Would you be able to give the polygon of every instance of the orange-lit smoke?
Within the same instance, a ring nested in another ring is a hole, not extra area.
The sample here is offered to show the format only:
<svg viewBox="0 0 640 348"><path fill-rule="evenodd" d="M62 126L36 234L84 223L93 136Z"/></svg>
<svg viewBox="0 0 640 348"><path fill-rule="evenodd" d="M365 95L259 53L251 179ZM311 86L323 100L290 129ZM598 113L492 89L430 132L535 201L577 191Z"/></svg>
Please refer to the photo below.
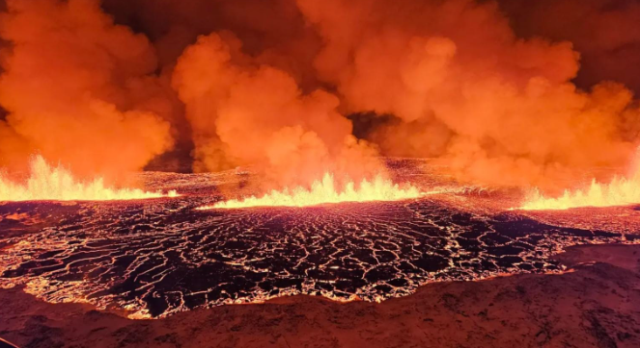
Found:
<svg viewBox="0 0 640 348"><path fill-rule="evenodd" d="M636 0L553 0L521 1L499 0L500 7L507 14L516 33L524 37L541 36L554 40L569 40L581 54L581 68L576 80L579 85L592 85L604 80L613 80L623 83L637 93L640 93L640 75L632 68L640 63L640 30L638 30L638 20L640 16L640 3Z"/></svg>
<svg viewBox="0 0 640 348"><path fill-rule="evenodd" d="M623 167L640 141L640 111L630 89L609 79L619 79L638 91L639 42L637 22L638 6L629 0L545 0L530 2L467 0L188 0L8 0L8 12L0 18L1 53L0 104L7 112L6 121L0 115L0 167L24 165L31 154L40 153L49 161L60 162L82 176L97 174L109 178L140 168L172 147L174 140L186 143L197 172L252 165L269 174L269 189L309 185L331 171L339 185L385 173L375 155L435 157L457 179L486 186L515 185L561 191L588 167ZM361 115L371 127L354 139L353 114Z"/></svg>
<svg viewBox="0 0 640 348"><path fill-rule="evenodd" d="M98 1L86 0L36 0L32 1L8 0L8 12L0 16L0 35L7 43L2 52L2 67L5 71L0 78L0 103L7 111L6 122L0 122L0 165L14 165L16 153L25 164L31 153L39 153L49 161L61 163L83 177L98 174L113 180L119 178L124 172L141 169L151 158L171 148L170 124L151 111L153 102L133 99L147 85L154 87L154 78L147 76L156 69L156 60L152 47L143 35L136 35L127 27L114 25L110 17L102 13Z"/></svg>
<svg viewBox="0 0 640 348"><path fill-rule="evenodd" d="M595 166L619 166L627 161L638 142L637 135L631 128L639 129L640 113L633 103L631 92L617 83L601 83L588 92L579 90L571 81L579 69L579 56L570 42L555 43L539 38L525 40L517 38L496 3L467 0L437 1L402 0L393 2L380 0L297 0L303 13L320 32L326 44L314 63L321 79L336 86L350 112L371 112L396 115L400 121L380 128L372 137L388 153L417 156L438 156L458 178L488 185L534 185L552 188L566 168L574 169Z"/></svg>
<svg viewBox="0 0 640 348"><path fill-rule="evenodd" d="M339 182L357 180L379 174L384 169L377 159L375 150L363 141L358 141L352 135L352 123L337 111L340 102L337 97L321 89L305 94L301 91L294 78L284 71L257 62L240 52L240 43L230 35L211 34L200 38L196 44L188 48L179 60L174 73L174 85L187 109L187 117L191 123L195 148L196 169L212 171L227 167L247 165L259 165L279 185L307 185L322 178L325 172L333 172Z"/></svg>

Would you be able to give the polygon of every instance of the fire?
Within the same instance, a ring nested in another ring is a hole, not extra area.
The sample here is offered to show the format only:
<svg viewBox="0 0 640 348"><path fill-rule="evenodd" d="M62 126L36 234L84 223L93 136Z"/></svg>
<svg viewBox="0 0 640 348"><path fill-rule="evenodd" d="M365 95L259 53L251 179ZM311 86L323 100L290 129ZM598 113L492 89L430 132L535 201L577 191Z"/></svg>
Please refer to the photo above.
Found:
<svg viewBox="0 0 640 348"><path fill-rule="evenodd" d="M620 206L640 203L640 170L638 170L630 177L616 177L609 183L605 184L596 182L594 179L588 188L575 191L565 191L562 196L555 198L548 198L543 196L538 190L534 190L527 198L520 210L563 210L580 207L599 207Z"/></svg>
<svg viewBox="0 0 640 348"><path fill-rule="evenodd" d="M99 201L144 199L166 197L177 197L176 191L171 191L166 195L161 192L148 192L138 189L115 189L106 187L102 178L97 178L89 182L83 182L76 180L70 172L62 166L51 167L41 156L37 156L32 159L30 166L30 175L25 183L17 183L0 173L0 201L36 201L40 200L63 201Z"/></svg>
<svg viewBox="0 0 640 348"><path fill-rule="evenodd" d="M347 202L393 201L418 198L424 195L419 189L412 185L401 187L380 176L375 177L372 181L364 180L356 187L354 182L347 183L342 191L338 191L332 174L326 173L321 181L316 181L312 184L310 189L298 187L281 191L273 191L261 197L252 196L241 200L231 200L200 208L200 210L217 209L232 209L254 207L276 206L285 207L300 207Z"/></svg>

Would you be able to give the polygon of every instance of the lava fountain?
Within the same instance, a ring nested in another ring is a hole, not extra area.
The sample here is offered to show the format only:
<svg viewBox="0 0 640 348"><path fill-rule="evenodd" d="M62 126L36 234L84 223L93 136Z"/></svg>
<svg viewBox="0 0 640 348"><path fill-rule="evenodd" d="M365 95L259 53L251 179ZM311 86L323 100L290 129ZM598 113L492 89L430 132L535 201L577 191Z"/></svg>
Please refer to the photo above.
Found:
<svg viewBox="0 0 640 348"><path fill-rule="evenodd" d="M624 177L615 177L608 183L598 183L594 178L589 187L573 191L567 190L558 198L548 198L541 194L539 190L534 190L529 194L524 203L519 209L522 210L564 210L581 207L599 207L622 206L640 203L640 148L636 155L630 176Z"/></svg>
<svg viewBox="0 0 640 348"><path fill-rule="evenodd" d="M300 207L349 202L394 201L417 198L426 194L413 185L400 186L381 176L377 176L371 181L363 179L358 186L353 182L347 183L342 190L338 190L333 175L326 172L322 180L317 180L311 185L310 189L298 186L292 189L285 189L281 191L274 190L260 197L252 196L238 200L231 200L200 208L200 210L217 209L233 209L255 207L277 206L282 207Z"/></svg>
<svg viewBox="0 0 640 348"><path fill-rule="evenodd" d="M557 198L550 198L543 196L537 189L530 193L520 210L563 210L581 207L598 207L621 206L640 203L640 176L636 176L632 178L616 177L608 184L599 183L593 180L588 188L574 191L564 191L563 195Z"/></svg>
<svg viewBox="0 0 640 348"><path fill-rule="evenodd" d="M88 201L134 200L178 196L176 191L171 191L166 194L159 192L148 192L138 189L116 189L105 186L103 178L97 178L88 182L78 181L68 170L61 166L55 167L50 166L41 156L35 156L30 163L30 174L25 183L17 183L11 180L7 176L0 173L0 201Z"/></svg>

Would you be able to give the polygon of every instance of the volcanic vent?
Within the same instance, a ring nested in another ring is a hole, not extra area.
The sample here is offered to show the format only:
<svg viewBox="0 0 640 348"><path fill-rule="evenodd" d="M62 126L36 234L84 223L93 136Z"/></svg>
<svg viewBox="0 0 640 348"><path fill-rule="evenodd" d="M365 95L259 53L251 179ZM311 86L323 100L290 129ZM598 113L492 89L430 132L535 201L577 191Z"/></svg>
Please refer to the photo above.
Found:
<svg viewBox="0 0 640 348"><path fill-rule="evenodd" d="M564 267L548 258L568 245L609 242L635 242L635 235L584 228L563 227L543 222L547 218L477 208L489 197L491 202L502 198L497 194L450 190L443 193L398 201L332 204L305 208L274 207L197 210L217 200L210 194L189 194L178 197L144 201L88 202L66 205L55 203L8 203L0 206L0 225L9 234L4 239L1 281L4 287L24 283L28 292L52 302L90 302L102 308L124 309L134 318L166 316L177 311L227 304L261 302L276 297L297 294L319 295L338 301L362 300L377 301L410 294L419 286L432 281L473 280L513 273L561 273ZM163 187L178 186L184 191L208 191L213 180L218 186L236 179L238 175L232 172L218 175L145 174L146 180ZM404 163L402 172L415 178L414 165ZM431 180L427 174L421 180Z"/></svg>

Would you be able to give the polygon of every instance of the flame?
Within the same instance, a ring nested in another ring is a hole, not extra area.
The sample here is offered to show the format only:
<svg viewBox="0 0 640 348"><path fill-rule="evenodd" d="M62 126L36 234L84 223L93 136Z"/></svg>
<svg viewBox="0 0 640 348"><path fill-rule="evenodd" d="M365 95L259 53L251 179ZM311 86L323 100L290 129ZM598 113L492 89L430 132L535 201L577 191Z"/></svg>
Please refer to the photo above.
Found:
<svg viewBox="0 0 640 348"><path fill-rule="evenodd" d="M531 192L520 209L521 210L563 210L581 207L600 207L621 206L640 203L640 170L637 170L635 174L629 178L623 177L614 177L610 183L605 184L599 183L594 179L588 188L575 191L564 191L563 195L557 198L549 198L545 197L536 189Z"/></svg>
<svg viewBox="0 0 640 348"><path fill-rule="evenodd" d="M326 173L321 181L316 181L311 185L311 189L300 187L278 191L274 190L261 197L252 196L241 200L232 200L217 203L212 206L201 207L200 210L217 209L230 209L273 206L288 207L300 207L347 202L393 201L417 198L425 195L419 189L411 185L402 188L381 176L374 177L373 181L363 180L357 188L354 182L347 183L341 193L336 190L336 184L332 174Z"/></svg>
<svg viewBox="0 0 640 348"><path fill-rule="evenodd" d="M35 156L30 163L30 175L26 182L22 184L13 182L0 172L0 201L36 201L40 200L63 201L98 201L143 199L178 196L176 191L171 191L166 195L161 192L148 192L138 189L114 189L105 186L102 178L97 178L90 182L81 182L75 179L69 171L61 166L53 168L40 156Z"/></svg>

